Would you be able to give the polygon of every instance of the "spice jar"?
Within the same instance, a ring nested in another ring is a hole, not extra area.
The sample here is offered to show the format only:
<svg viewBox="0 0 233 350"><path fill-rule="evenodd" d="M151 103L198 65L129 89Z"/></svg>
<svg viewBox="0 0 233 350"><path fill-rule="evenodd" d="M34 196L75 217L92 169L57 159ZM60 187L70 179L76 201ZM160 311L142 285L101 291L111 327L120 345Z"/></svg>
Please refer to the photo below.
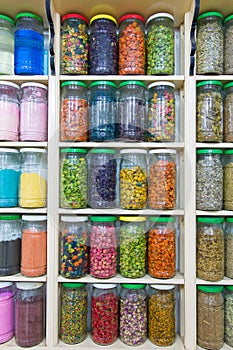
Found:
<svg viewBox="0 0 233 350"><path fill-rule="evenodd" d="M146 207L147 199L147 180L146 167L147 169L146 161L146 157L147 151L140 149L125 149L120 151L121 160L120 165L120 207L124 209L143 209Z"/></svg>
<svg viewBox="0 0 233 350"><path fill-rule="evenodd" d="M21 266L20 270L23 275L29 277L37 277L46 274L47 264L47 216L41 215L22 215L22 247Z"/></svg>
<svg viewBox="0 0 233 350"><path fill-rule="evenodd" d="M213 350L217 350L223 347L224 341L224 302L222 292L224 287L220 286L198 286L197 289L197 344L203 348Z"/></svg>
<svg viewBox="0 0 233 350"><path fill-rule="evenodd" d="M97 278L110 278L116 275L117 271L117 243L116 222L117 216L90 216L91 223L90 236L90 275Z"/></svg>
<svg viewBox="0 0 233 350"><path fill-rule="evenodd" d="M20 270L21 248L21 235L22 237L21 228L21 215L16 215L10 214L6 215L0 214L0 276L7 276L17 274Z"/></svg>
<svg viewBox="0 0 233 350"><path fill-rule="evenodd" d="M61 84L61 93L60 116L60 141L75 141L86 142L88 137L88 106L87 89L87 85L85 82L77 81L66 81Z"/></svg>
<svg viewBox="0 0 233 350"><path fill-rule="evenodd" d="M118 138L125 140L140 141L146 141L146 86L143 82L139 81L129 80L130 81L121 82L119 85L118 115Z"/></svg>
<svg viewBox="0 0 233 350"><path fill-rule="evenodd" d="M233 286L227 286L225 287L224 300L224 339L225 343L231 347L233 346Z"/></svg>
<svg viewBox="0 0 233 350"><path fill-rule="evenodd" d="M223 46L224 38L222 22L223 16L220 12L207 12L198 16L197 25L196 51L196 74L223 74Z"/></svg>
<svg viewBox="0 0 233 350"><path fill-rule="evenodd" d="M132 74L137 75L141 75L145 74L145 62L146 58L145 47L146 40L145 39L145 19L143 16L136 14L128 14L121 17L118 22L119 26L119 75L127 75Z"/></svg>
<svg viewBox="0 0 233 350"><path fill-rule="evenodd" d="M233 278L233 218L231 217L227 217L225 221L225 265L225 273L226 277L231 278Z"/></svg>
<svg viewBox="0 0 233 350"><path fill-rule="evenodd" d="M0 74L13 75L14 73L14 39L15 21L11 18L5 15L1 14L0 15Z"/></svg>
<svg viewBox="0 0 233 350"><path fill-rule="evenodd" d="M16 22L16 27L14 39L15 39L14 44L14 68L15 74L24 75L44 75L44 59L43 55L44 49L43 24L42 19L38 15L31 13L27 12L23 12L17 14L15 18Z"/></svg>
<svg viewBox="0 0 233 350"><path fill-rule="evenodd" d="M223 96L223 138L225 142L233 142L233 82L231 82L224 85Z"/></svg>
<svg viewBox="0 0 233 350"><path fill-rule="evenodd" d="M224 150L223 165L223 208L226 210L233 210L233 150L226 150L225 152Z"/></svg>
<svg viewBox="0 0 233 350"><path fill-rule="evenodd" d="M224 28L224 43L223 47L224 51L223 55L224 67L224 74L233 74L233 60L232 56L233 46L233 15L231 14L225 18L223 22Z"/></svg>
<svg viewBox="0 0 233 350"><path fill-rule="evenodd" d="M174 209L176 206L176 151L169 149L160 149L156 150L149 150L149 164L148 199L148 204L151 209Z"/></svg>
<svg viewBox="0 0 233 350"><path fill-rule="evenodd" d="M75 148L61 148L60 171L60 204L62 208L85 208L87 204L87 167L86 156L87 152L85 149Z"/></svg>
<svg viewBox="0 0 233 350"><path fill-rule="evenodd" d="M84 15L71 13L66 15L62 17L61 42L61 74L88 74L88 20Z"/></svg>
<svg viewBox="0 0 233 350"><path fill-rule="evenodd" d="M87 302L88 304L87 288L84 283L62 283L60 294L60 321L59 334L60 338L64 343L72 345L77 344L85 340L87 336Z"/></svg>
<svg viewBox="0 0 233 350"><path fill-rule="evenodd" d="M223 101L222 90L223 84L218 81L202 81L197 84L197 91L196 114L196 138L197 142L223 142Z"/></svg>
<svg viewBox="0 0 233 350"><path fill-rule="evenodd" d="M88 271L88 231L87 226L88 216L66 216L61 216L61 223L60 246L60 273L62 277L69 278L78 278L86 275Z"/></svg>
<svg viewBox="0 0 233 350"><path fill-rule="evenodd" d="M152 277L157 278L171 278L175 275L176 267L176 240L175 217L163 217L151 217L149 218L151 226L149 230L148 243L148 272Z"/></svg>
<svg viewBox="0 0 233 350"><path fill-rule="evenodd" d="M15 314L15 340L17 345L21 347L30 347L35 346L41 343L44 337L45 331L45 298L44 283L21 282L17 282L16 285L16 291Z"/></svg>
<svg viewBox="0 0 233 350"><path fill-rule="evenodd" d="M157 346L168 346L172 345L175 341L176 337L176 327L175 308L176 304L175 295L175 285L149 285L148 311L148 337L151 342Z"/></svg>
<svg viewBox="0 0 233 350"><path fill-rule="evenodd" d="M120 311L119 326L120 340L128 346L140 346L146 341L147 337L147 298L146 293L145 284L122 284L120 299Z"/></svg>
<svg viewBox="0 0 233 350"><path fill-rule="evenodd" d="M116 27L117 23L116 19L112 16L105 14L94 15L90 20L89 55L90 74L96 75L108 75L117 74L117 66L118 60L117 49L118 51Z"/></svg>
<svg viewBox="0 0 233 350"><path fill-rule="evenodd" d="M221 210L223 203L223 176L222 155L222 151L218 149L201 149L197 151L196 177L196 210Z"/></svg>
<svg viewBox="0 0 233 350"><path fill-rule="evenodd" d="M118 334L118 299L117 284L93 284L93 287L91 299L91 335L93 342L99 345L109 345L113 343L117 340Z"/></svg>
<svg viewBox="0 0 233 350"><path fill-rule="evenodd" d="M148 85L148 110L147 121L148 141L167 142L174 142L175 140L176 127L175 112L175 85L170 82L155 82Z"/></svg>
<svg viewBox="0 0 233 350"><path fill-rule="evenodd" d="M4 343L10 340L14 335L14 297L15 291L14 286L12 282L0 282L0 344Z"/></svg>
<svg viewBox="0 0 233 350"><path fill-rule="evenodd" d="M89 141L105 141L114 140L117 135L117 121L116 98L116 84L110 81L93 81L90 85L89 126Z"/></svg>
<svg viewBox="0 0 233 350"><path fill-rule="evenodd" d="M88 203L91 208L114 208L116 205L116 175L117 171L116 150L110 149L102 149L94 148L88 152L89 159L88 166L89 166L88 175L89 173L88 181L89 179L88 192Z"/></svg>
<svg viewBox="0 0 233 350"><path fill-rule="evenodd" d="M19 91L20 87L16 84L11 82L4 81L0 81L0 140L7 141L14 141L14 142L18 141L20 111L19 106ZM1 36L1 30L0 33ZM1 23L1 18L0 21Z"/></svg>
<svg viewBox="0 0 233 350"><path fill-rule="evenodd" d="M20 148L21 160L21 171L19 185L19 206L26 208L33 208L46 207L47 201L46 202L47 190L47 152L45 149L35 148Z"/></svg>
<svg viewBox="0 0 233 350"><path fill-rule="evenodd" d="M146 217L142 216L120 216L120 251L119 270L120 274L124 277L131 278L139 278L144 276L146 272L146 260L147 240Z"/></svg>
<svg viewBox="0 0 233 350"><path fill-rule="evenodd" d="M174 18L171 14L165 13L158 13L149 17L146 24L147 30L147 74L152 75L161 74L159 75L167 74L171 75L174 74Z"/></svg>
<svg viewBox="0 0 233 350"><path fill-rule="evenodd" d="M224 278L224 238L223 225L224 219L215 217L197 217L197 234L196 251L197 249L196 258L197 277L207 281L218 281Z"/></svg>

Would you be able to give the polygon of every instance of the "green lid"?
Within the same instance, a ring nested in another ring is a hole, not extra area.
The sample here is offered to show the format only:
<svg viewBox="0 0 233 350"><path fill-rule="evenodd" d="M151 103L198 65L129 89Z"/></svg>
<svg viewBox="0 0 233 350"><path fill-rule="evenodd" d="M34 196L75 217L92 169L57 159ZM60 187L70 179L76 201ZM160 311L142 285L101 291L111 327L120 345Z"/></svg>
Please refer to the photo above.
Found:
<svg viewBox="0 0 233 350"><path fill-rule="evenodd" d="M0 14L0 19L6 20L14 24L15 24L15 21L11 18L5 15Z"/></svg>
<svg viewBox="0 0 233 350"><path fill-rule="evenodd" d="M219 149L199 149L201 150L197 150L197 154L223 154L223 151Z"/></svg>
<svg viewBox="0 0 233 350"><path fill-rule="evenodd" d="M122 284L122 287L129 289L141 289L145 288L146 284Z"/></svg>
<svg viewBox="0 0 233 350"><path fill-rule="evenodd" d="M23 13L18 13L15 18L16 20L23 17L29 17L37 19L38 21L42 22L42 19L37 15L32 13L26 12L21 12Z"/></svg>
<svg viewBox="0 0 233 350"><path fill-rule="evenodd" d="M216 17L220 17L222 20L224 16L219 12L212 11L214 12L206 12L202 14L201 13L198 17L198 21L199 20L203 18L212 16Z"/></svg>
<svg viewBox="0 0 233 350"><path fill-rule="evenodd" d="M232 149L230 150L226 150L224 151L224 155L232 155L233 154L233 150Z"/></svg>
<svg viewBox="0 0 233 350"><path fill-rule="evenodd" d="M233 86L233 82L228 82L230 83L226 83L223 88L226 89Z"/></svg>
<svg viewBox="0 0 233 350"><path fill-rule="evenodd" d="M73 85L82 86L86 88L88 87L87 83L79 81L66 81L62 83L61 86L62 88L66 86Z"/></svg>
<svg viewBox="0 0 233 350"><path fill-rule="evenodd" d="M196 287L199 288L197 289L205 292L214 293L218 293L223 291L223 286L219 286L207 285L209 286L205 285L200 285Z"/></svg>
<svg viewBox="0 0 233 350"><path fill-rule="evenodd" d="M63 148L62 150L61 148L61 153L82 153L86 154L87 152L87 150L86 149L76 148Z"/></svg>
<svg viewBox="0 0 233 350"><path fill-rule="evenodd" d="M146 84L140 81L130 80L129 81L125 81L120 83L119 85L119 89L120 88L126 85L139 85L145 88L146 88Z"/></svg>
<svg viewBox="0 0 233 350"><path fill-rule="evenodd" d="M99 85L108 85L113 87L116 88L116 84L110 81L106 81L102 80L104 81L95 81L90 84L90 88L91 87Z"/></svg>
<svg viewBox="0 0 233 350"><path fill-rule="evenodd" d="M233 286L226 286L226 289L229 290L233 291Z"/></svg>
<svg viewBox="0 0 233 350"><path fill-rule="evenodd" d="M229 15L225 18L223 22L224 24L232 19L233 19L233 14Z"/></svg>
<svg viewBox="0 0 233 350"><path fill-rule="evenodd" d="M219 224L224 222L224 218L214 217L198 217L197 220L197 222L204 223Z"/></svg>
<svg viewBox="0 0 233 350"><path fill-rule="evenodd" d="M101 153L116 154L116 150L110 149L100 149L97 148L90 150L90 153L94 153L98 154Z"/></svg>
<svg viewBox="0 0 233 350"><path fill-rule="evenodd" d="M223 87L223 83L219 81L215 80L209 80L207 81L202 81L198 83L197 83L196 87L199 87L207 85L218 85L222 87Z"/></svg>
<svg viewBox="0 0 233 350"><path fill-rule="evenodd" d="M233 217L227 217L226 220L226 222L233 223Z"/></svg>
<svg viewBox="0 0 233 350"><path fill-rule="evenodd" d="M155 222L175 222L175 218L173 217L150 217L149 220Z"/></svg>
<svg viewBox="0 0 233 350"><path fill-rule="evenodd" d="M12 215L10 214L6 215L2 214L4 215L1 214L0 216L0 220L17 220L21 219L21 215L17 215L19 214L15 215L14 214Z"/></svg>
<svg viewBox="0 0 233 350"><path fill-rule="evenodd" d="M79 288L85 286L85 283L68 283L70 282L66 283L67 282L63 283L62 282L62 286L66 288Z"/></svg>
<svg viewBox="0 0 233 350"><path fill-rule="evenodd" d="M98 222L111 222L116 221L117 217L115 216L91 216L90 219L91 221Z"/></svg>

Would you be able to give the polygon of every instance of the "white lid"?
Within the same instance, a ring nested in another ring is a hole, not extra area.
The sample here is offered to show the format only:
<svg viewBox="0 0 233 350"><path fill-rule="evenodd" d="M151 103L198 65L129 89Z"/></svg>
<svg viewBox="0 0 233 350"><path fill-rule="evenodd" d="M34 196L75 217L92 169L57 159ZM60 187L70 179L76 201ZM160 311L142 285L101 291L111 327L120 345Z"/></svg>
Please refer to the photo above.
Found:
<svg viewBox="0 0 233 350"><path fill-rule="evenodd" d="M166 13L160 12L162 13L157 13L155 14L150 16L147 20L146 24L147 24L152 20L156 18L164 17L172 19L174 22L174 16L170 15L172 14Z"/></svg>
<svg viewBox="0 0 233 350"><path fill-rule="evenodd" d="M0 148L0 152L4 153L2 152L9 153L16 153L20 152L16 149L8 148Z"/></svg>
<svg viewBox="0 0 233 350"><path fill-rule="evenodd" d="M120 154L135 153L142 154L146 154L147 152L146 150L140 149L123 149L125 150L121 150L120 153Z"/></svg>
<svg viewBox="0 0 233 350"><path fill-rule="evenodd" d="M150 286L150 287L161 290L170 290L176 287L174 286L176 285L159 285L153 284L151 285Z"/></svg>
<svg viewBox="0 0 233 350"><path fill-rule="evenodd" d="M96 288L103 289L111 289L116 287L118 285L114 284L94 284L92 285Z"/></svg>
<svg viewBox="0 0 233 350"><path fill-rule="evenodd" d="M32 82L34 83L28 82L26 83L21 84L21 88L28 87L38 87L48 90L48 87L45 85L40 83Z"/></svg>
<svg viewBox="0 0 233 350"><path fill-rule="evenodd" d="M30 290L37 289L43 286L43 283L27 282L17 282L16 285L17 288L23 290Z"/></svg>
<svg viewBox="0 0 233 350"><path fill-rule="evenodd" d="M22 220L27 221L43 221L47 220L47 216L45 215L22 215Z"/></svg>
<svg viewBox="0 0 233 350"><path fill-rule="evenodd" d="M61 221L66 222L83 222L88 220L88 217L86 216L61 216Z"/></svg>
<svg viewBox="0 0 233 350"><path fill-rule="evenodd" d="M157 82L154 82L148 85L148 89L149 89L156 86L169 86L173 88L175 88L175 84L171 82L165 81L161 81Z"/></svg>
<svg viewBox="0 0 233 350"><path fill-rule="evenodd" d="M158 149L154 150L150 150L149 153L150 154L159 154L163 153L170 154L176 154L176 150L170 149Z"/></svg>
<svg viewBox="0 0 233 350"><path fill-rule="evenodd" d="M5 85L17 88L18 89L20 89L20 86L14 83L6 81L0 81L0 85Z"/></svg>
<svg viewBox="0 0 233 350"><path fill-rule="evenodd" d="M46 153L47 151L46 149L36 148L22 148L21 147L20 152L35 152L42 153Z"/></svg>
<svg viewBox="0 0 233 350"><path fill-rule="evenodd" d="M3 288L5 288L13 285L13 282L0 282L0 289Z"/></svg>

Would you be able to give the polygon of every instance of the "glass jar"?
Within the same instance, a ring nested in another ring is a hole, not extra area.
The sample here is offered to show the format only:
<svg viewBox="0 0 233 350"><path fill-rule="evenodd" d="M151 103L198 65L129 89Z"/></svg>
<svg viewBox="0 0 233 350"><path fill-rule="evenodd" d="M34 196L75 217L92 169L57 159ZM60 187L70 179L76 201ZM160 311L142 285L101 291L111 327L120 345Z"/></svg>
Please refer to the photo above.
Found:
<svg viewBox="0 0 233 350"><path fill-rule="evenodd" d="M116 19L112 16L105 14L94 15L90 20L90 26L89 49L89 55L90 75L112 75L117 74L118 55L117 52L118 51L116 27L117 23Z"/></svg>
<svg viewBox="0 0 233 350"><path fill-rule="evenodd" d="M60 245L60 273L62 277L69 278L78 278L86 275L88 271L88 231L87 226L88 216L61 216L61 222Z"/></svg>
<svg viewBox="0 0 233 350"><path fill-rule="evenodd" d="M0 140L7 141L14 141L14 142L18 141L19 125L20 112L19 103L19 91L20 87L16 84L11 82L4 81L0 81ZM1 36L1 31L0 34Z"/></svg>
<svg viewBox="0 0 233 350"><path fill-rule="evenodd" d="M116 224L117 216L90 216L91 223L90 234L90 275L96 278L110 278L116 275L117 271L117 241Z"/></svg>
<svg viewBox="0 0 233 350"><path fill-rule="evenodd" d="M233 286L227 286L225 287L224 300L224 339L225 343L231 347L233 346Z"/></svg>
<svg viewBox="0 0 233 350"><path fill-rule="evenodd" d="M130 81L121 82L119 85L118 115L118 138L125 140L136 141L146 141L146 95L145 97L146 89L146 84L140 81L128 80Z"/></svg>
<svg viewBox="0 0 233 350"><path fill-rule="evenodd" d="M143 16L136 14L128 14L121 17L118 22L119 26L119 75L131 75L129 74L138 75L145 75L145 64L146 58L145 45L146 41L145 36L145 19Z"/></svg>
<svg viewBox="0 0 233 350"><path fill-rule="evenodd" d="M91 299L91 335L93 342L101 346L105 345L109 345L113 343L117 340L118 334L118 299L117 284L93 284L93 287Z"/></svg>
<svg viewBox="0 0 233 350"><path fill-rule="evenodd" d="M176 319L175 312L176 304L175 285L149 285L148 311L148 337L151 342L157 346L161 347L165 347L170 346L175 343L176 335Z"/></svg>
<svg viewBox="0 0 233 350"><path fill-rule="evenodd" d="M64 343L72 345L77 344L85 340L87 336L87 307L88 301L87 288L84 283L62 283L60 294L60 321L59 334L60 338Z"/></svg>
<svg viewBox="0 0 233 350"><path fill-rule="evenodd" d="M201 149L197 151L196 177L196 210L221 210L223 205L223 177L222 154L222 150L216 149Z"/></svg>
<svg viewBox="0 0 233 350"><path fill-rule="evenodd" d="M35 346L41 343L44 338L45 332L45 289L43 283L21 282L16 282L16 291L15 314L15 340L17 345L21 347L30 347Z"/></svg>
<svg viewBox="0 0 233 350"><path fill-rule="evenodd" d="M88 74L88 20L84 15L71 13L66 15L62 17L61 42L61 74Z"/></svg>
<svg viewBox="0 0 233 350"><path fill-rule="evenodd" d="M147 199L147 177L146 170L147 166L146 161L146 157L147 151L140 149L125 149L120 151L121 160L120 165L120 208L125 209L143 209L146 207Z"/></svg>
<svg viewBox="0 0 233 350"><path fill-rule="evenodd" d="M233 15L231 14L225 18L223 22L224 28L224 41L223 50L224 50L223 54L224 70L224 74L233 74L233 60L232 56L233 48Z"/></svg>
<svg viewBox="0 0 233 350"><path fill-rule="evenodd" d="M223 51L224 37L222 21L224 16L218 12L207 12L198 16L197 25L196 51L196 74L223 74Z"/></svg>
<svg viewBox="0 0 233 350"><path fill-rule="evenodd" d="M228 210L233 210L233 150L226 150L225 152L224 150L223 165L223 209Z"/></svg>
<svg viewBox="0 0 233 350"><path fill-rule="evenodd" d="M20 148L21 158L21 171L19 185L19 206L25 208L35 208L46 207L47 203L46 196L47 198L47 152L45 149L35 148Z"/></svg>
<svg viewBox="0 0 233 350"><path fill-rule="evenodd" d="M107 141L114 140L117 136L117 118L116 95L116 84L110 81L95 81L90 84L90 90L89 129L89 141Z"/></svg>
<svg viewBox="0 0 233 350"><path fill-rule="evenodd" d="M21 86L22 91L22 95L20 103L20 124L19 135L21 141L38 141L43 142L47 141L48 137L48 88L46 85L38 83L33 83L23 83Z"/></svg>
<svg viewBox="0 0 233 350"><path fill-rule="evenodd" d="M93 148L88 152L89 160L89 168L88 172L89 176L88 178L89 182L88 189L88 203L91 208L116 208L116 183L117 179L116 177L117 169L116 150L110 149L101 149Z"/></svg>
<svg viewBox="0 0 233 350"><path fill-rule="evenodd" d="M43 55L44 49L43 24L42 19L37 15L32 13L24 12L16 15L15 19L16 21L16 27L14 41L14 68L15 74L24 75L44 75L44 59Z"/></svg>
<svg viewBox="0 0 233 350"><path fill-rule="evenodd" d="M85 208L87 205L87 167L86 156L87 152L85 149L75 148L61 148L60 171L60 204L62 208Z"/></svg>
<svg viewBox="0 0 233 350"><path fill-rule="evenodd" d="M223 95L222 90L223 84L218 81L202 81L197 84L197 90L196 113L196 138L197 142L223 142Z"/></svg>
<svg viewBox="0 0 233 350"><path fill-rule="evenodd" d="M0 214L0 276L7 276L16 274L20 271L21 249L21 235L22 237L21 228L21 216L19 215L7 214L9 215Z"/></svg>
<svg viewBox="0 0 233 350"><path fill-rule="evenodd" d="M213 281L213 282L221 280L224 278L224 238L223 225L224 219L215 217L197 217L197 230L196 253L196 270L197 277L207 281Z"/></svg>
<svg viewBox="0 0 233 350"><path fill-rule="evenodd" d="M0 344L4 343L10 340L14 335L14 300L15 290L14 286L12 282L0 282Z"/></svg>
<svg viewBox="0 0 233 350"><path fill-rule="evenodd" d="M161 75L166 74L170 75L174 74L174 68L175 64L174 61L174 18L171 14L165 13L158 13L149 17L146 24L147 30L147 75Z"/></svg>
<svg viewBox="0 0 233 350"><path fill-rule="evenodd" d="M88 108L87 85L85 82L77 81L66 81L61 84L61 92L60 115L60 141L75 141L86 142L88 138Z"/></svg>
<svg viewBox="0 0 233 350"><path fill-rule="evenodd" d="M151 226L149 230L148 243L148 272L152 277L157 278L171 278L175 275L176 269L176 238L175 217L163 217L151 217L149 218Z"/></svg>
<svg viewBox="0 0 233 350"><path fill-rule="evenodd" d="M46 274L47 266L47 216L41 215L22 215L22 243L21 266L20 271L24 276L29 277L36 277L41 276Z"/></svg>
<svg viewBox="0 0 233 350"><path fill-rule="evenodd" d="M175 85L170 82L155 82L148 85L148 110L147 121L148 141L151 142L155 141L158 142L174 142L176 137L176 129L175 106Z"/></svg>
<svg viewBox="0 0 233 350"><path fill-rule="evenodd" d="M139 278L144 276L146 272L146 262L147 242L147 238L146 217L142 216L119 216L120 224L120 247L119 270L120 274L124 277L131 278Z"/></svg>
<svg viewBox="0 0 233 350"><path fill-rule="evenodd" d="M119 326L120 340L128 346L140 346L146 341L147 337L147 298L145 284L122 284L120 299L120 309Z"/></svg>
<svg viewBox="0 0 233 350"><path fill-rule="evenodd" d="M225 235L225 276L232 279L233 277L233 217L227 217L225 220L225 231L224 229Z"/></svg>
<svg viewBox="0 0 233 350"><path fill-rule="evenodd" d="M233 82L231 82L224 85L223 96L223 140L226 142L233 142Z"/></svg>
<svg viewBox="0 0 233 350"><path fill-rule="evenodd" d="M0 15L0 74L13 75L14 75L14 40L15 22L13 19L5 15L1 14Z"/></svg>
<svg viewBox="0 0 233 350"><path fill-rule="evenodd" d="M224 287L220 286L200 286L200 284L197 288L197 344L203 348L213 350L217 350L223 347L224 341L224 302L222 292Z"/></svg>
<svg viewBox="0 0 233 350"><path fill-rule="evenodd" d="M156 150L149 150L149 168L148 191L148 204L151 209L175 209L176 205L176 181L177 183L176 174L176 151L169 149L160 149Z"/></svg>

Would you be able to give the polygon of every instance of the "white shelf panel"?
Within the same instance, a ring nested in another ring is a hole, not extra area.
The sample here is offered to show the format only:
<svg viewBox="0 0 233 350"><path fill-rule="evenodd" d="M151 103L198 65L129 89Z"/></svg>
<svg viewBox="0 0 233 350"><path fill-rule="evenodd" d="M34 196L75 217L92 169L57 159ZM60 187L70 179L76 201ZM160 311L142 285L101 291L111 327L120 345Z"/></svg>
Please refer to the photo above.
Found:
<svg viewBox="0 0 233 350"><path fill-rule="evenodd" d="M1 75L0 77L0 81L13 81L16 83L21 84L25 82L38 82L47 85L48 81L48 75ZM1 1L2 3L2 0Z"/></svg>
<svg viewBox="0 0 233 350"><path fill-rule="evenodd" d="M59 214L74 215L74 214L87 215L140 215L149 215L147 216L156 215L164 215L183 216L184 214L184 210L182 209L168 210L154 210L150 209L136 210L127 210L118 208L110 209L93 209L89 208L79 209L66 209L60 208L58 211Z"/></svg>
<svg viewBox="0 0 233 350"><path fill-rule="evenodd" d="M0 348L4 349L17 350L21 349L25 349L26 348L20 347L18 346L15 341L15 338L12 338L11 340L5 343L0 345ZM46 348L46 344L44 339L39 345L32 347L30 347L30 349L34 349L38 350L42 349L44 350Z"/></svg>
<svg viewBox="0 0 233 350"><path fill-rule="evenodd" d="M0 276L0 280L1 282L5 281L18 282L46 282L47 278L47 276L46 275L37 277L26 277L19 273L14 275L8 276Z"/></svg>
<svg viewBox="0 0 233 350"><path fill-rule="evenodd" d="M28 147L33 148L47 148L48 144L47 142L16 142L4 141L0 141L0 147L20 148Z"/></svg>
<svg viewBox="0 0 233 350"><path fill-rule="evenodd" d="M231 347L226 344L224 344L222 348L218 349L221 350L232 350L232 347ZM197 346L197 350L205 350L205 349L199 346Z"/></svg>
<svg viewBox="0 0 233 350"><path fill-rule="evenodd" d="M140 148L155 149L153 148L168 149L166 148L173 149L181 150L185 147L183 142L162 143L142 142L141 142L60 142L58 147L65 148L75 147L98 148L96 147L103 148Z"/></svg>
<svg viewBox="0 0 233 350"><path fill-rule="evenodd" d="M233 211L222 210L220 211L206 211L196 210L196 215L201 216L233 216Z"/></svg>
<svg viewBox="0 0 233 350"><path fill-rule="evenodd" d="M209 149L213 148L222 149L224 148L229 149L227 148L233 149L233 143L196 143L196 148L211 148ZM233 81L233 78L232 79Z"/></svg>
<svg viewBox="0 0 233 350"><path fill-rule="evenodd" d="M201 81L212 80L216 80L226 82L231 81L233 80L232 75L197 75L195 76L196 80L197 81ZM233 12L233 8L232 6L232 10ZM216 6L213 7L216 8Z"/></svg>
<svg viewBox="0 0 233 350"><path fill-rule="evenodd" d="M233 279L227 278L229 277L223 277L225 278L221 280L216 282L207 281L197 278L196 280L196 284L199 285L222 285L220 286L225 285L233 285Z"/></svg>
<svg viewBox="0 0 233 350"><path fill-rule="evenodd" d="M47 208L31 208L25 209L27 208L14 207L10 207L8 208L0 208L0 213L3 214L11 213L24 214L46 214L47 212Z"/></svg>

